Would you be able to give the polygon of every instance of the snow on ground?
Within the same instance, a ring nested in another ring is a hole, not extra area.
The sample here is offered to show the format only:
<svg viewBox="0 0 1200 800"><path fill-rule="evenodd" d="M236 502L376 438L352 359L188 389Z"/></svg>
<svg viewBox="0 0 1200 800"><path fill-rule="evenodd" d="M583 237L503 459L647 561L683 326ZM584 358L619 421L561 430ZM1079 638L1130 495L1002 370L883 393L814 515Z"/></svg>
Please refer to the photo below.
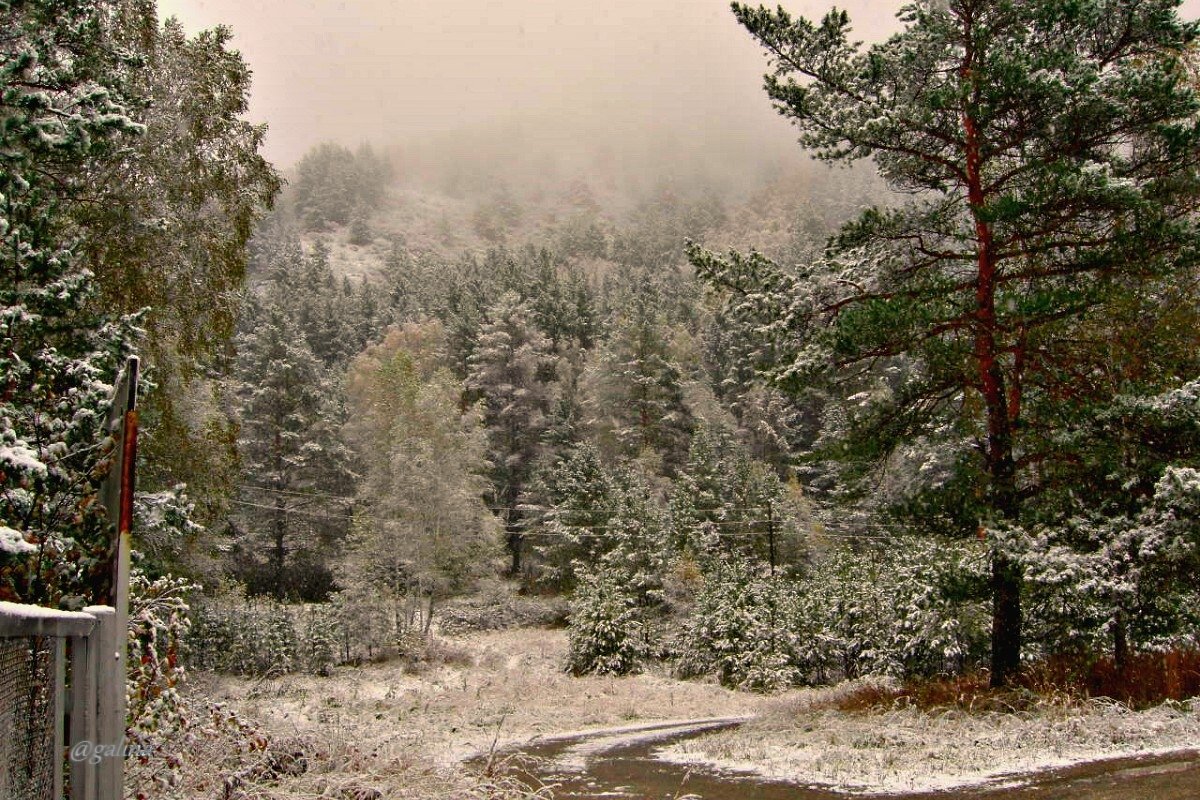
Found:
<svg viewBox="0 0 1200 800"><path fill-rule="evenodd" d="M556 769L584 770L591 758L614 748L628 746L642 742L650 742L678 735L720 727L733 723L744 722L746 718L735 717L711 719L680 720L654 725L626 726L595 732L582 740L569 746L554 762ZM548 740L563 738L574 738L571 733L548 738Z"/></svg>
<svg viewBox="0 0 1200 800"><path fill-rule="evenodd" d="M623 677L572 677L563 671L567 644L565 630L526 629L478 633L451 640L460 657L422 674L413 674L397 662L336 669L329 678L294 674L271 679L203 676L196 681L200 692L226 703L280 735L334 733L381 757L417 748L444 765L497 748L617 726L716 717L753 717L769 699L728 690L711 683L675 680L659 672Z"/></svg>
<svg viewBox="0 0 1200 800"><path fill-rule="evenodd" d="M610 736L624 729L706 718L758 716L741 728L711 734L663 748L660 753L669 760L738 770L861 793L917 792L1020 779L1022 773L1098 759L1196 748L1200 742L1200 700L1139 712L1101 701L1084 707L1050 706L1031 713L925 712L913 709L866 713L830 711L831 701L852 687L798 691L771 698L726 690L710 682L678 681L661 672L625 677L572 677L562 671L566 648L565 631L527 628L474 634L451 640L445 663L416 674L397 662L336 669L330 677L295 675L266 679L196 676L195 685L202 694L223 701L279 736L297 735L329 741L353 755L345 769L372 777L375 786L407 789L417 763L458 775L460 760L492 750L602 729ZM569 754L583 756L606 743L602 739Z"/></svg>
<svg viewBox="0 0 1200 800"><path fill-rule="evenodd" d="M659 756L674 762L757 773L764 776L866 794L894 794L933 791L981 784L1018 781L1021 774L1113 757L1156 754L1197 748L1200 743L1200 699L1138 712L1108 701L1096 701L1084 706L1049 706L1030 713L965 712L949 709L932 713L911 708L871 713L842 712L821 707L819 699L829 692L798 692L783 697L758 720L742 727L689 740L661 749Z"/></svg>

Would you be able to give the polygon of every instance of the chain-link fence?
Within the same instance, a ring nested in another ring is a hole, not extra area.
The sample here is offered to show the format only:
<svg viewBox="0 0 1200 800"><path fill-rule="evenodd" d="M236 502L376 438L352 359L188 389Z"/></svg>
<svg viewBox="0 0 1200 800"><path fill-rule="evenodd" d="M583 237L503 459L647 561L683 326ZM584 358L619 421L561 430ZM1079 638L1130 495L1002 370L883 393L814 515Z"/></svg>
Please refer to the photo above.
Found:
<svg viewBox="0 0 1200 800"><path fill-rule="evenodd" d="M55 751L56 736L55 693L58 689L55 678L54 639L41 636L0 638L0 798L7 800L57 800L55 780L56 758L62 758Z"/></svg>
<svg viewBox="0 0 1200 800"><path fill-rule="evenodd" d="M67 789L72 800L121 800L123 760L117 755L99 760L65 758L79 746L93 753L100 745L112 752L120 751L124 735L124 676L119 669L118 648L124 644L112 607L93 606L80 613L0 601L0 800L65 800Z"/></svg>

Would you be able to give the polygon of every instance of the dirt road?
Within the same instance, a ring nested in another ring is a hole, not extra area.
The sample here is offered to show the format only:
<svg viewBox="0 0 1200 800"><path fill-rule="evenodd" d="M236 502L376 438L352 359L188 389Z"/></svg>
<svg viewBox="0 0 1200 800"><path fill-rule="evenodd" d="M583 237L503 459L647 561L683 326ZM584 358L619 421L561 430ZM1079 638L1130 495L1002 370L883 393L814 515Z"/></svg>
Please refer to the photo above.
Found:
<svg viewBox="0 0 1200 800"><path fill-rule="evenodd" d="M593 800L613 797L683 800L839 800L857 795L793 783L775 782L744 774L710 772L660 760L654 753L667 744L739 724L738 720L712 719L617 730L546 742L523 748L514 768L532 785L554 785L554 797ZM927 794L903 795L903 800L1085 800L1197 800L1200 796L1200 753L1193 751L1166 756L1105 761L1000 781L991 785ZM898 795L871 795L880 800L902 800Z"/></svg>

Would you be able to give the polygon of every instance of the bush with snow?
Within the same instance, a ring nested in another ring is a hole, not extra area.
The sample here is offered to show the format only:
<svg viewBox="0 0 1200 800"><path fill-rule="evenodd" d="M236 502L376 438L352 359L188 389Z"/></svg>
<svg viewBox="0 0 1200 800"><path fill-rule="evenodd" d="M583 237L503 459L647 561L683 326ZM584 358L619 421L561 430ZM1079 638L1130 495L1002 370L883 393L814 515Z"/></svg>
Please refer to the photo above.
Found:
<svg viewBox="0 0 1200 800"><path fill-rule="evenodd" d="M650 654L645 608L639 603L637 593L619 570L601 567L578 574L578 583L570 609L569 651L567 668L574 674L627 674L639 671Z"/></svg>

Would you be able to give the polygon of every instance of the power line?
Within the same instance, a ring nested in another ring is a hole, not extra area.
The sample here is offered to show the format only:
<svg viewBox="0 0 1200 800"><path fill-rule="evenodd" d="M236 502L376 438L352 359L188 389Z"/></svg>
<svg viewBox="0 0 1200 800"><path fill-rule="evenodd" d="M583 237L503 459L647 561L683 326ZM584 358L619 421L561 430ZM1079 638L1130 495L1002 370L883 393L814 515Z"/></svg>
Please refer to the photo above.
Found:
<svg viewBox="0 0 1200 800"><path fill-rule="evenodd" d="M628 510L628 506L616 507L605 507L601 506L584 509L567 508L555 506L543 506L528 504L520 504L513 506L485 506L491 510L538 511L544 512L557 511L565 513L617 513ZM234 484L235 488L249 489L262 492L302 497L321 497L349 502L357 502L357 498L353 496L338 495L309 490L285 489L247 484ZM718 509L725 511L761 511L767 509L768 503L758 505L746 506L722 506ZM719 510L716 508L698 510L703 511Z"/></svg>
<svg viewBox="0 0 1200 800"><path fill-rule="evenodd" d="M293 490L242 484L235 484L235 488L247 489L269 493L289 496L304 497L319 497L348 502L355 502L355 498L351 496L343 496L307 490Z"/></svg>
<svg viewBox="0 0 1200 800"><path fill-rule="evenodd" d="M384 522L388 520L371 514L336 515L305 511L293 508L280 507L235 500L229 501L240 506L278 512L286 514L333 521L349 522L356 518L363 518L378 522ZM588 532L550 531L522 531L521 536L529 538L556 538L560 539L607 538L616 534L620 529L606 526L576 526ZM819 533L810 531L799 535L851 540L878 541L891 542L891 538L877 535L821 532ZM744 538L767 537L771 535L771 531L744 531L738 532L716 531L718 538Z"/></svg>

